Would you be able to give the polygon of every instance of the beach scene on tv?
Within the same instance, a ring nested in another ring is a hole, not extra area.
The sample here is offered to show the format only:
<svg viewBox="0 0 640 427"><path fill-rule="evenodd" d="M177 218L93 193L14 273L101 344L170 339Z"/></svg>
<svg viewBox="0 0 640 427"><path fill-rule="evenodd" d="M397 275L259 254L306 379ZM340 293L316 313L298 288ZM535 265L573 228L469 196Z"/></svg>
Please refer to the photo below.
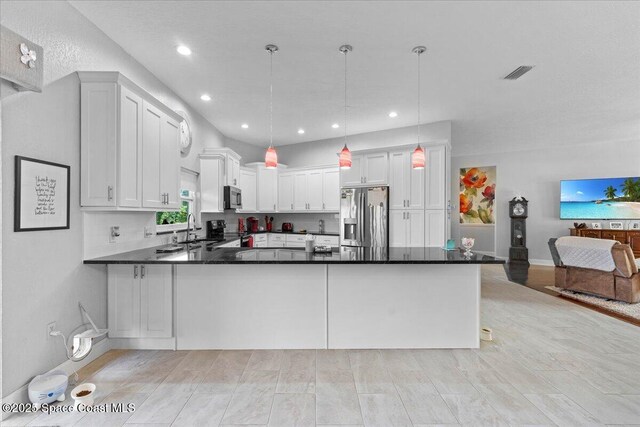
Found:
<svg viewBox="0 0 640 427"><path fill-rule="evenodd" d="M561 198L560 215L561 219L627 219L631 220L640 219L640 177L625 177L621 178L590 179L561 181Z"/></svg>

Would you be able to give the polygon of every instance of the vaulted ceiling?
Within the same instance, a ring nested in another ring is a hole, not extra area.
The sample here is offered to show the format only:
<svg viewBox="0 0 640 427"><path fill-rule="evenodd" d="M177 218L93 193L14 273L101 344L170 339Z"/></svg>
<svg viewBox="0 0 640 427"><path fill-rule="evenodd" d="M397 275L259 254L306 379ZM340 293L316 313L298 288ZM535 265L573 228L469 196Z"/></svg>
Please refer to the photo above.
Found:
<svg viewBox="0 0 640 427"><path fill-rule="evenodd" d="M355 48L348 58L348 130L350 134L414 125L417 119L417 57L410 50L417 45L427 45L428 51L422 58L422 122L453 120L455 143L497 150L504 146L530 146L637 138L640 134L640 2L420 2L386 1L373 2L327 1L71 1L75 7L229 137L265 147L269 143L269 58L263 47L272 42L281 48L274 58L274 143L280 145L337 137L343 133L344 58L337 48L347 42ZM535 65L534 69L515 82L501 79L519 65ZM180 56L175 50L181 44L193 50L190 56ZM199 98L205 92L213 98L207 103ZM395 119L387 115L392 111L398 112Z"/></svg>

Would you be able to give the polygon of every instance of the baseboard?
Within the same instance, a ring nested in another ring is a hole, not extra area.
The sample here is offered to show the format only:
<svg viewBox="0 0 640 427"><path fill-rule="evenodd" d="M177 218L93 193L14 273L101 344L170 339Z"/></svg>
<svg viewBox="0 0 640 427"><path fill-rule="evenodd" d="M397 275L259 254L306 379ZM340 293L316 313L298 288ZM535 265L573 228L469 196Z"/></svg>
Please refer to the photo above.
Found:
<svg viewBox="0 0 640 427"><path fill-rule="evenodd" d="M67 360L49 371L61 370L69 376L78 370L100 357L112 348L111 340L104 338L104 339L96 343L87 357L79 362L72 362L71 360ZM6 403L10 404L15 403L28 403L28 383L7 396L2 398L2 404ZM11 412L6 412L2 411L2 420L12 414Z"/></svg>
<svg viewBox="0 0 640 427"><path fill-rule="evenodd" d="M154 350L176 350L176 339L172 337L173 338L110 338L111 344L111 348L116 349Z"/></svg>

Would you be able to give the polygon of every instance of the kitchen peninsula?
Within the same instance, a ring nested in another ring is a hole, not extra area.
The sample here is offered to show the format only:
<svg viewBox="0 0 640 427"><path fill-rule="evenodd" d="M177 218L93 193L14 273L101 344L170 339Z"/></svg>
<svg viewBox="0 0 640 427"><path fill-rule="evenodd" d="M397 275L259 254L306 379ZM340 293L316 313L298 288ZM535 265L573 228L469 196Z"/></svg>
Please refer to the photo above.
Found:
<svg viewBox="0 0 640 427"><path fill-rule="evenodd" d="M137 318L129 310L127 302L140 297L131 294L131 280L141 276L165 284L155 288L152 284L143 285L142 297L169 308L159 317L150 304L143 304L143 322L173 323L164 329L170 349L254 349L389 348L479 348L480 264L500 264L502 260L477 254L467 257L460 251L447 251L437 248L339 248L328 254L312 254L296 248L231 248L205 245L173 254L160 254L153 248L88 260L84 264L109 264L109 299L128 308L123 312L109 311L110 337L150 338L146 347L144 339L135 341L138 348L154 348L161 333L155 333L152 329L128 324ZM162 288L171 292L163 298L156 293ZM166 272L164 281L158 278L160 268ZM147 333L136 335L143 328Z"/></svg>

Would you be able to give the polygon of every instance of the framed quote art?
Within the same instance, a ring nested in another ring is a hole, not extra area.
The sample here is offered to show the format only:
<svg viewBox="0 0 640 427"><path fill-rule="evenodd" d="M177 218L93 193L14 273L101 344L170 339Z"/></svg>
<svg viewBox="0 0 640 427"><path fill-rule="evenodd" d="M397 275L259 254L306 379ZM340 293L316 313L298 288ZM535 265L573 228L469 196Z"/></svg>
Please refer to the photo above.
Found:
<svg viewBox="0 0 640 427"><path fill-rule="evenodd" d="M15 155L15 188L14 211L14 232L65 229L70 228L70 166Z"/></svg>

